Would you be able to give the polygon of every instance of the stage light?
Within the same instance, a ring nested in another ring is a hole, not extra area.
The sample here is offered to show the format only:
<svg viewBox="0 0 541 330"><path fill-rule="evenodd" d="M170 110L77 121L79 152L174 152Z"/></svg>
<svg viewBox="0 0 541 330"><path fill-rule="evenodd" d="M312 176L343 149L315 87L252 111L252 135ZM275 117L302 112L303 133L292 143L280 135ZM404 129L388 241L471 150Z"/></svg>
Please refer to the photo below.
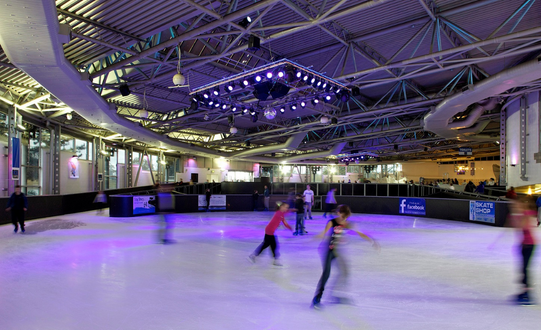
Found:
<svg viewBox="0 0 541 330"><path fill-rule="evenodd" d="M307 82L306 81L308 80L309 76L308 74L305 74L303 78L303 81Z"/></svg>
<svg viewBox="0 0 541 330"><path fill-rule="evenodd" d="M271 72L267 72L266 75L267 79L272 79L273 75L273 73Z"/></svg>
<svg viewBox="0 0 541 330"><path fill-rule="evenodd" d="M305 101L301 101L300 104L301 107L304 108L306 107L306 102Z"/></svg>
<svg viewBox="0 0 541 330"><path fill-rule="evenodd" d="M226 110L227 108L227 104L223 104L222 107L223 110Z"/></svg>
<svg viewBox="0 0 541 330"><path fill-rule="evenodd" d="M310 81L310 85L311 83L312 85L316 82L316 78L314 77L312 77Z"/></svg>
<svg viewBox="0 0 541 330"><path fill-rule="evenodd" d="M215 96L219 96L220 94L219 88L217 87L216 87L213 92L214 97Z"/></svg>
<svg viewBox="0 0 541 330"><path fill-rule="evenodd" d="M190 105L190 108L189 109L193 111L197 110L199 105L199 102L198 101L194 99L194 101L193 99Z"/></svg>
<svg viewBox="0 0 541 330"><path fill-rule="evenodd" d="M261 82L262 81L262 77L259 75L258 74L255 78L256 83L257 82Z"/></svg>
<svg viewBox="0 0 541 330"><path fill-rule="evenodd" d="M301 71L297 71L295 77L296 75L296 78L300 79L302 76L302 72Z"/></svg>
<svg viewBox="0 0 541 330"><path fill-rule="evenodd" d="M227 91L231 92L232 91L234 90L234 86L235 86L233 82L232 83L226 86Z"/></svg>
<svg viewBox="0 0 541 330"><path fill-rule="evenodd" d="M250 115L254 116L256 113L257 112L253 109L250 109Z"/></svg>
<svg viewBox="0 0 541 330"><path fill-rule="evenodd" d="M236 105L232 105L231 107L231 111L234 112L238 111L237 110L237 106Z"/></svg>
<svg viewBox="0 0 541 330"><path fill-rule="evenodd" d="M215 103L214 102L213 100L209 100L208 103L209 106L211 106Z"/></svg>
<svg viewBox="0 0 541 330"><path fill-rule="evenodd" d="M215 108L219 108L221 105L219 101L216 101L214 104Z"/></svg>
<svg viewBox="0 0 541 330"><path fill-rule="evenodd" d="M285 107L281 106L279 111L281 112L279 113L285 113Z"/></svg>
<svg viewBox="0 0 541 330"><path fill-rule="evenodd" d="M295 104L290 105L290 109L291 111L295 111L297 109L297 105L294 103Z"/></svg>
<svg viewBox="0 0 541 330"><path fill-rule="evenodd" d="M281 78L283 78L285 76L285 72L283 71L279 71L278 73L278 77Z"/></svg>
<svg viewBox="0 0 541 330"><path fill-rule="evenodd" d="M250 84L248 80L246 79L244 79L241 84L241 87L244 88Z"/></svg>
<svg viewBox="0 0 541 330"><path fill-rule="evenodd" d="M316 85L317 88L322 89L322 82L320 81L318 81Z"/></svg>
<svg viewBox="0 0 541 330"><path fill-rule="evenodd" d="M238 24L244 28L246 28L252 21L251 17L249 16L246 17L238 23Z"/></svg>
<svg viewBox="0 0 541 330"><path fill-rule="evenodd" d="M315 106L319 103L319 99L316 97L315 99L311 100L312 105Z"/></svg>
<svg viewBox="0 0 541 330"><path fill-rule="evenodd" d="M324 98L324 102L327 103L329 103L331 101L332 97L330 95L326 95Z"/></svg>
<svg viewBox="0 0 541 330"><path fill-rule="evenodd" d="M321 87L322 89L326 89L327 87L327 82L324 82L322 86Z"/></svg>
<svg viewBox="0 0 541 330"><path fill-rule="evenodd" d="M242 107L242 112L243 114L247 114L248 113L248 109L246 107Z"/></svg>
<svg viewBox="0 0 541 330"><path fill-rule="evenodd" d="M210 93L207 91L206 90L203 94L203 96L206 100L207 99L210 97Z"/></svg>

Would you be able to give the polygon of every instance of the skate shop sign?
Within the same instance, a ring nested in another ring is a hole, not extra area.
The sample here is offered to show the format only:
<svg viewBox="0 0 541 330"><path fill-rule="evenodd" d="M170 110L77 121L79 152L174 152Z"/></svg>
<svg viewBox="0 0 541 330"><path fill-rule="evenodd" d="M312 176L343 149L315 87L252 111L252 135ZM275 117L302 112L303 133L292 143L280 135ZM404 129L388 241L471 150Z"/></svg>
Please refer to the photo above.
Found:
<svg viewBox="0 0 541 330"><path fill-rule="evenodd" d="M470 201L470 206L469 219L473 221L477 221L491 223L495 223L495 202L477 201Z"/></svg>
<svg viewBox="0 0 541 330"><path fill-rule="evenodd" d="M155 213L156 197L157 196L150 196L146 195L144 196L133 196L133 215L146 214L148 214Z"/></svg>
<svg viewBox="0 0 541 330"><path fill-rule="evenodd" d="M419 198L402 198L400 199L399 208L399 214L424 215L426 215L426 204L425 199Z"/></svg>
<svg viewBox="0 0 541 330"><path fill-rule="evenodd" d="M210 203L209 208L211 210L226 210L226 195L211 195ZM206 210L206 195L198 195L198 210Z"/></svg>

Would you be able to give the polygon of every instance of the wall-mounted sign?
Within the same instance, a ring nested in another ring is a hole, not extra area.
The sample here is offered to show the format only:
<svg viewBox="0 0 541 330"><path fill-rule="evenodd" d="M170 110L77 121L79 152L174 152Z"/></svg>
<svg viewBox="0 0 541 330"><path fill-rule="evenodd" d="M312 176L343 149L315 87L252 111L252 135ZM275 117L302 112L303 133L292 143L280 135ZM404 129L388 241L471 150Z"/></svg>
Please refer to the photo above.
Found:
<svg viewBox="0 0 541 330"><path fill-rule="evenodd" d="M155 213L156 197L157 196L152 196L147 195L143 196L133 196L133 213L134 215L143 214L148 214Z"/></svg>
<svg viewBox="0 0 541 330"><path fill-rule="evenodd" d="M469 219L473 221L477 221L491 223L495 223L495 202L479 201L470 201L470 206Z"/></svg>
<svg viewBox="0 0 541 330"><path fill-rule="evenodd" d="M425 215L426 215L426 204L425 199L419 198L400 198L399 209L399 214Z"/></svg>
<svg viewBox="0 0 541 330"><path fill-rule="evenodd" d="M472 148L466 148L463 147L459 148L459 155L472 155Z"/></svg>
<svg viewBox="0 0 541 330"><path fill-rule="evenodd" d="M74 157L70 158L68 166L69 172L69 178L72 179L78 179L79 177L79 162L77 157Z"/></svg>

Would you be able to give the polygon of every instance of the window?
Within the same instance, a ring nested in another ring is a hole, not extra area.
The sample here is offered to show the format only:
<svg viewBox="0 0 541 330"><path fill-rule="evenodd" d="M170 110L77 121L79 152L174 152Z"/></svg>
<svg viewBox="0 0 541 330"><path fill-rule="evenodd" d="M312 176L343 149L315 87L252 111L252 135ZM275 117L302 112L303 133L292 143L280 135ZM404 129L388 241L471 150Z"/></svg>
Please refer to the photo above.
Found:
<svg viewBox="0 0 541 330"><path fill-rule="evenodd" d="M149 162L149 156L148 154L141 157L143 157L142 168L142 170L149 171L150 171Z"/></svg>
<svg viewBox="0 0 541 330"><path fill-rule="evenodd" d="M152 168L152 172L153 171L157 172L158 170L158 160L159 156L155 155L150 155L151 164Z"/></svg>
<svg viewBox="0 0 541 330"><path fill-rule="evenodd" d="M61 136L61 151L67 151L74 152L74 139L70 137L65 136Z"/></svg>
<svg viewBox="0 0 541 330"><path fill-rule="evenodd" d="M80 159L86 160L89 158L88 155L88 145L87 141L76 139L75 142L75 152L79 158Z"/></svg>
<svg viewBox="0 0 541 330"><path fill-rule="evenodd" d="M123 149L117 149L118 155L118 163L121 164L125 164L126 162L126 151Z"/></svg>
<svg viewBox="0 0 541 330"><path fill-rule="evenodd" d="M94 155L93 144L92 142L88 142L88 148L89 152L88 150L89 155L88 160L93 160Z"/></svg>

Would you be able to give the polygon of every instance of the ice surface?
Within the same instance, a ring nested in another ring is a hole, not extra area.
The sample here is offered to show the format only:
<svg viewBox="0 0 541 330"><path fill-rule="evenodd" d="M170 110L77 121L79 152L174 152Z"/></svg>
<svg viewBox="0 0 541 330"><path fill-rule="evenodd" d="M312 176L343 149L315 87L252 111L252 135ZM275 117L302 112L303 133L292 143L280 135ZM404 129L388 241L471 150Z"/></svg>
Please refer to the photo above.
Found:
<svg viewBox="0 0 541 330"><path fill-rule="evenodd" d="M331 304L328 289L323 299L324 310L318 311L309 308L321 271L317 234L325 227L321 212L305 222L309 235L295 236L282 227L277 231L284 267L273 267L269 251L265 251L253 265L246 258L263 239L265 225L272 216L271 212L217 212L174 215L174 245L157 244L157 215L131 218L111 218L89 212L27 222L27 233L14 235L11 225L0 226L0 330L61 329L324 329L541 329L541 307L519 307L510 302L511 297L519 292L516 236L512 229L497 228L470 223L411 217L355 214L351 219L359 229L376 238L382 246L379 254L357 236L349 235L345 251L349 267L348 295L353 304ZM534 284L541 275L538 255L533 255L531 277ZM534 291L536 298L541 299L539 288Z"/></svg>

